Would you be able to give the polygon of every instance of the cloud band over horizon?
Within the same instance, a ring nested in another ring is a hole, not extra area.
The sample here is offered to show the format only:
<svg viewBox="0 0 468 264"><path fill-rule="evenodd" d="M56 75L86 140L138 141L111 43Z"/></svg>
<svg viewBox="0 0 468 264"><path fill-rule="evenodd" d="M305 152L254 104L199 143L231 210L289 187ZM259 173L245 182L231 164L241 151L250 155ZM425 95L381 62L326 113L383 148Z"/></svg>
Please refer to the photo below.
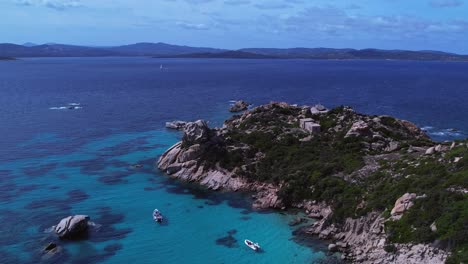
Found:
<svg viewBox="0 0 468 264"><path fill-rule="evenodd" d="M53 42L86 45L115 45L139 42L163 42L196 46L206 46L224 48L267 47L303 47L366 48L427 50L441 50L468 54L468 48L465 44L468 40L468 5L462 0L421 0L407 1L397 0L353 1L353 5L347 0L320 0L314 1L296 0L134 0L5 0L0 2L0 15L2 19L0 26L0 42L10 42L15 43L34 42L38 43Z"/></svg>

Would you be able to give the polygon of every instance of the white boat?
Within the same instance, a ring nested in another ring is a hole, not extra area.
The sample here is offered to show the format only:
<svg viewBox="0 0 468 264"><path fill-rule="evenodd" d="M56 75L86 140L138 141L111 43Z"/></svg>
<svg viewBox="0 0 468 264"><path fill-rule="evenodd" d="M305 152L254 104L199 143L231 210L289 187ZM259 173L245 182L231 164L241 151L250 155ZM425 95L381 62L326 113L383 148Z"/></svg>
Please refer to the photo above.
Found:
<svg viewBox="0 0 468 264"><path fill-rule="evenodd" d="M158 209L155 209L153 212L153 217L154 221L161 223L163 221L163 217L161 213L160 213Z"/></svg>
<svg viewBox="0 0 468 264"><path fill-rule="evenodd" d="M257 251L261 249L261 248L258 243L255 243L247 239L244 242L248 247L255 251Z"/></svg>

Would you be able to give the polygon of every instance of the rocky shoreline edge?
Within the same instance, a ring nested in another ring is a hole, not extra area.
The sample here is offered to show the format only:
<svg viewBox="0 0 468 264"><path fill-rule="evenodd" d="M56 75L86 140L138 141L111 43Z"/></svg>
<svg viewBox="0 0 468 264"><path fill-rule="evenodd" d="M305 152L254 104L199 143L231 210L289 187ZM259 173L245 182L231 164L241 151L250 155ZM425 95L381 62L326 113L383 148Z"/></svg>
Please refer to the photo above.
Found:
<svg viewBox="0 0 468 264"><path fill-rule="evenodd" d="M228 170L218 163L209 166L204 162L208 159L204 154L207 150L222 143L226 138L230 127L237 126L260 111L254 109L227 121L222 128L210 129L205 121L200 120L186 123L182 140L171 147L161 155L156 166L171 177L185 181L198 183L212 190L241 191L253 192L254 202L252 206L257 209L265 209L270 208L282 210L290 208L297 208L303 210L310 218L317 219L314 224L301 228L301 232L319 237L324 240L330 241L329 252L342 252L342 259L347 262L354 263L444 263L451 253L432 244L408 243L387 243L388 237L385 231L385 222L390 220L384 216L384 212L372 211L358 218L347 217L343 223L337 224L330 220L334 210L326 201L306 200L286 206L278 195L281 185L253 180L242 176L248 169L249 163ZM378 162L379 158L391 160L394 153L402 143L394 140L385 138L376 133L370 136L376 138L375 149L386 153L373 156L366 156L364 166L351 174L362 177L376 171L379 167ZM346 136L360 136L370 131L371 122L381 122L381 118L371 117L360 115L358 120L353 120L350 127L342 126L346 130ZM413 200L417 199L416 194L406 193L395 202L395 206L392 211L392 218L399 219L407 209L412 206ZM407 148L415 156L431 155L443 152L450 148L447 144L434 146L429 141L428 145ZM413 136L417 138L423 138L427 137L422 131L410 122L402 120L396 120L399 124ZM268 105L259 107L261 111L270 111L270 109L279 107L285 109L298 108L284 103L272 103ZM288 123L300 123L300 129L308 130L302 123L307 115L303 114ZM262 153L257 153L252 159L255 163L262 159ZM315 133L312 129L309 134L301 140L309 140ZM302 113L309 111L310 107L301 107Z"/></svg>

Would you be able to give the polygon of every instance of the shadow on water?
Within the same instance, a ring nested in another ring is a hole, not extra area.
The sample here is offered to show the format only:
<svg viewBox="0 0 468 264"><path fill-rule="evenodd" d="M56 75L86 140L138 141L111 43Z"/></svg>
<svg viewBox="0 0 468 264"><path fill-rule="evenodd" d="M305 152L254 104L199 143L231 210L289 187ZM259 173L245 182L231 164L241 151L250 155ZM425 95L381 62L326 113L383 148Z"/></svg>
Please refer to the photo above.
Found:
<svg viewBox="0 0 468 264"><path fill-rule="evenodd" d="M124 222L125 216L124 214L116 213L112 213L112 208L108 207L103 207L99 208L97 214L100 216L91 220L98 225L95 229L97 231L89 233L89 241L96 242L101 242L111 240L116 240L125 238L128 234L132 232L132 228L124 228L118 229L112 226Z"/></svg>
<svg viewBox="0 0 468 264"><path fill-rule="evenodd" d="M39 165L29 166L22 169L23 173L28 176L35 177L40 176L44 176L48 173L54 169L58 166L58 163L47 163L49 164Z"/></svg>
<svg viewBox="0 0 468 264"><path fill-rule="evenodd" d="M237 233L237 230L234 229L232 230L227 231L227 236L224 236L219 238L215 241L217 245L223 246L229 248L239 248L239 244L237 239L233 235Z"/></svg>
<svg viewBox="0 0 468 264"><path fill-rule="evenodd" d="M240 212L243 214L248 214L253 212L262 213L272 213L272 210L252 210L252 203L253 201L250 197L249 193L245 192L214 191L202 186L197 184L184 182L177 179L175 179L164 176L165 177L163 181L158 181L159 186L164 186L165 190L169 193L181 195L191 195L196 200L204 200L204 204L208 206L216 206L226 202L231 208L244 209Z"/></svg>
<svg viewBox="0 0 468 264"><path fill-rule="evenodd" d="M40 200L36 200L31 202L24 207L25 209L32 210L44 208L49 208L53 207L62 211L69 211L72 205L83 201L89 198L89 195L84 192L84 191L76 189L78 190L72 190L67 193L68 197L63 199L55 198L49 198Z"/></svg>

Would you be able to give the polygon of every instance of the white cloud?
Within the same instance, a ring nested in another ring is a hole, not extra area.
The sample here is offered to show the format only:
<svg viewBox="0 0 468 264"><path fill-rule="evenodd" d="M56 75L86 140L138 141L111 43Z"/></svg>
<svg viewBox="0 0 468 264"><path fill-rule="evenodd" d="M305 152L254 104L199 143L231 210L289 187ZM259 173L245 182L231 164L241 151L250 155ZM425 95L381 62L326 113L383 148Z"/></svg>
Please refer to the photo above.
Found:
<svg viewBox="0 0 468 264"><path fill-rule="evenodd" d="M31 6L43 6L57 10L64 10L70 8L74 8L82 6L82 3L78 0L16 0L16 3L20 5Z"/></svg>
<svg viewBox="0 0 468 264"><path fill-rule="evenodd" d="M184 22L178 21L180 22L176 22L176 25L185 29L192 30L208 30L209 28L206 24L200 23L192 23Z"/></svg>

